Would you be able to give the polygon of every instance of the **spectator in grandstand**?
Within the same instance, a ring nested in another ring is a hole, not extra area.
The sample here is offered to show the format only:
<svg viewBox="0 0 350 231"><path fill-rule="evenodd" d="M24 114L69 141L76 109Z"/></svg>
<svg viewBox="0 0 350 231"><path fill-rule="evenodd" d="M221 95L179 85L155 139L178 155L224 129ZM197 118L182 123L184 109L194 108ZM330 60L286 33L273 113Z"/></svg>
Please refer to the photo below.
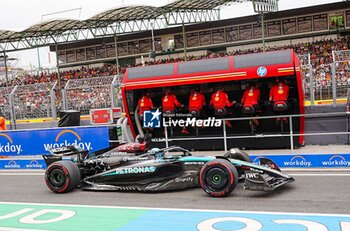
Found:
<svg viewBox="0 0 350 231"><path fill-rule="evenodd" d="M260 109L259 103L260 97L260 89L254 83L250 83L245 91L241 100L241 102L243 106L243 113L248 113L252 115L257 115L257 114ZM259 121L256 119L253 120L253 121L257 127L259 125Z"/></svg>
<svg viewBox="0 0 350 231"><path fill-rule="evenodd" d="M6 120L4 116L3 116L1 112L0 113L0 131L2 131L6 130Z"/></svg>
<svg viewBox="0 0 350 231"><path fill-rule="evenodd" d="M288 108L287 100L289 96L289 86L283 83L281 79L279 77L276 81L276 83L270 90L270 94L269 101L273 103L273 109L275 112L279 112L282 113L289 109ZM283 118L283 122L287 122L287 118ZM280 118L277 118L277 122L279 122Z"/></svg>
<svg viewBox="0 0 350 231"><path fill-rule="evenodd" d="M229 113L228 112L229 107L232 107L236 102L234 99L231 103L229 100L227 93L225 92L223 87L219 87L219 89L215 92L213 93L211 98L210 105L214 107L215 112L215 116L216 115L221 117L224 116ZM232 126L230 121L226 120L226 125L231 128Z"/></svg>

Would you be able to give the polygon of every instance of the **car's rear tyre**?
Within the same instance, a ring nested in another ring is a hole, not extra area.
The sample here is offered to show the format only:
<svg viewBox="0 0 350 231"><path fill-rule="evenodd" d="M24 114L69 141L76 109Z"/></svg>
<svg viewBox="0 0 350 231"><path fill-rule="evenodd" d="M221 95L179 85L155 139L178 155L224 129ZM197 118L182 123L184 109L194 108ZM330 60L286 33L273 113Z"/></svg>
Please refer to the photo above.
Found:
<svg viewBox="0 0 350 231"><path fill-rule="evenodd" d="M48 167L45 172L45 181L47 185L50 190L56 193L64 193L72 191L75 188L79 185L81 178L81 176L80 171L78 167L75 163L68 161L57 161L48 166Z"/></svg>
<svg viewBox="0 0 350 231"><path fill-rule="evenodd" d="M224 197L228 195L236 188L238 181L238 174L237 170L233 164L229 161L224 159L215 159L205 164L201 169L199 178L202 189L208 194L214 197Z"/></svg>

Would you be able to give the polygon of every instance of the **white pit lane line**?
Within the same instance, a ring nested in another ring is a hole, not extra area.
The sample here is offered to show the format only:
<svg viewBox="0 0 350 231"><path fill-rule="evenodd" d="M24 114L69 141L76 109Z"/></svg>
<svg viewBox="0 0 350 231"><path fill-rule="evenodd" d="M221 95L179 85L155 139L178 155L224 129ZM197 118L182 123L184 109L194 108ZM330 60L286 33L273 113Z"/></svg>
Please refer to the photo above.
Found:
<svg viewBox="0 0 350 231"><path fill-rule="evenodd" d="M350 173L289 173L291 174L287 173L285 174L288 174L290 176L318 176L322 177L327 176L350 176Z"/></svg>
<svg viewBox="0 0 350 231"><path fill-rule="evenodd" d="M0 172L0 176L43 176L44 174L43 172L37 173L29 172L31 173L12 173L6 172L4 173Z"/></svg>
<svg viewBox="0 0 350 231"><path fill-rule="evenodd" d="M48 230L30 229L14 228L7 227L0 227L0 231L46 231Z"/></svg>
<svg viewBox="0 0 350 231"><path fill-rule="evenodd" d="M350 218L349 214L322 213L311 213L289 212L279 212L257 211L249 211L241 210L243 211L229 210L225 210L203 209L193 209L173 208L151 207L116 206L102 205L92 205L70 204L48 203L41 203L19 202L8 202L0 201L0 205L21 205L32 206L30 205L37 206L64 207L90 208L116 209L146 210L167 211L175 211L180 212L184 211L189 212L203 212L222 213L226 213L228 212L234 214L238 214L243 213L257 215L255 214L272 215L290 215L311 216L332 217L338 217L340 216Z"/></svg>

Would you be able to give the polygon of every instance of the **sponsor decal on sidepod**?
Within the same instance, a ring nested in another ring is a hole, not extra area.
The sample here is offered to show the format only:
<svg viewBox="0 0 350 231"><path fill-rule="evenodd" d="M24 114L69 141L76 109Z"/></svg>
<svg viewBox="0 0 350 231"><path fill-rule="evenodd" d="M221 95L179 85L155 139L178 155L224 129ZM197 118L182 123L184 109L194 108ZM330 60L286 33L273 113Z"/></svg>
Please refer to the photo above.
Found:
<svg viewBox="0 0 350 231"><path fill-rule="evenodd" d="M135 174L146 173L150 173L155 172L156 168L155 166L146 166L144 167L138 167L122 168L116 169L116 174Z"/></svg>

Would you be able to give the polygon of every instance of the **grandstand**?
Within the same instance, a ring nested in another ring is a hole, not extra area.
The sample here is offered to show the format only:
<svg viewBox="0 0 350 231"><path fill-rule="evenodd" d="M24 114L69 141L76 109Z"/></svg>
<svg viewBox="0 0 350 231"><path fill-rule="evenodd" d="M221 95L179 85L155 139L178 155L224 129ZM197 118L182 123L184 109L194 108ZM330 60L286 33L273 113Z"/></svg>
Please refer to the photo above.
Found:
<svg viewBox="0 0 350 231"><path fill-rule="evenodd" d="M261 22L257 15L188 25L183 28L179 27L171 27L154 31L156 58L150 58L149 54L152 49L152 37L150 31L129 34L118 36L117 49L114 36L56 45L50 47L51 51L57 51L57 56L59 60L61 83L61 87L68 86L68 90L72 90L71 85L80 84L81 79L89 79L97 77L103 79L107 76L115 76L118 72L116 65L116 49L118 54L120 74L123 74L128 67L132 67L190 60L251 53L262 51L261 37L262 39ZM304 89L307 98L310 98L310 85L313 84L314 90L314 100L332 99L332 78L331 67L333 50L348 50L350 43L349 33L350 29L350 6L346 1L328 4L271 13L265 15L266 37L267 50L293 49L301 56L310 55L312 71L303 68L304 78ZM58 73L43 72L37 75L30 75L18 76L9 82L10 86L40 83L52 83L58 80ZM337 65L336 72L337 97L346 97L346 91L350 85L350 66L348 60ZM80 88L82 97L75 99L71 97L68 101L79 101L80 109L92 106L90 102L86 102L87 92ZM104 85L100 93L94 93L87 97L105 97L111 98L108 85ZM106 107L112 104L111 99L104 102L97 101L92 108ZM0 79L0 91L4 90L5 82ZM0 95L1 102L6 102L6 95ZM310 84L310 72L313 76L314 82ZM185 29L185 44L183 33L182 29ZM68 108L74 108L71 104ZM32 102L34 98L28 100ZM72 83L77 79L76 83Z"/></svg>

